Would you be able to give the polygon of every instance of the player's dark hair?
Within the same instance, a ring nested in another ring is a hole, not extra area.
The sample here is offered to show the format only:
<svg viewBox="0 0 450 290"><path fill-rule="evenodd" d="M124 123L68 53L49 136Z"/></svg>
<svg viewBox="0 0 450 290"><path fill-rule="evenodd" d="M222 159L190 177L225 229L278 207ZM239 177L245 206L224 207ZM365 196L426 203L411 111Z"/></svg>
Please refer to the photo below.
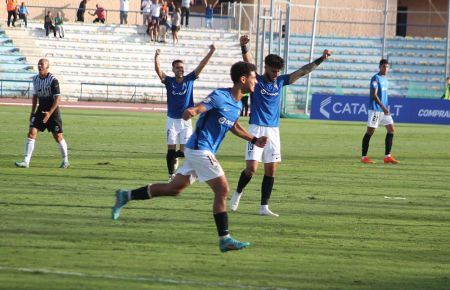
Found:
<svg viewBox="0 0 450 290"><path fill-rule="evenodd" d="M386 59L381 59L379 63L379 66L386 65L384 64L389 64L388 60Z"/></svg>
<svg viewBox="0 0 450 290"><path fill-rule="evenodd" d="M178 59L174 60L172 63L172 67L173 67L178 63L179 63L183 64L184 62L182 60Z"/></svg>
<svg viewBox="0 0 450 290"><path fill-rule="evenodd" d="M231 80L232 78L233 83L238 83L241 77L243 76L248 77L252 71L256 71L256 66L253 64L246 62L240 61L234 64L233 64L230 70Z"/></svg>
<svg viewBox="0 0 450 290"><path fill-rule="evenodd" d="M265 65L273 68L281 70L284 66L284 59L279 56L274 54L270 54L268 55L267 55L264 62L265 62Z"/></svg>

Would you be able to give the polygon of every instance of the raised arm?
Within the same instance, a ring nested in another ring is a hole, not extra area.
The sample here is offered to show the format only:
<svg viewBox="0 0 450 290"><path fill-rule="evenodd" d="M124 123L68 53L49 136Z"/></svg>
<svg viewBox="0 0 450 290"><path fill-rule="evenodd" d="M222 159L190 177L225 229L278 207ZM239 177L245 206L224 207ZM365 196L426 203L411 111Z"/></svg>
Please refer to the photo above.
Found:
<svg viewBox="0 0 450 290"><path fill-rule="evenodd" d="M206 65L209 61L216 49L215 45L213 44L212 43L209 47L210 49L208 53L202 60L199 64L194 71L197 78L200 74Z"/></svg>
<svg viewBox="0 0 450 290"><path fill-rule="evenodd" d="M310 73L318 67L324 60L329 59L327 58L331 56L331 51L325 49L323 52L322 56L311 63L308 64L304 66L290 74L289 84L290 83L291 84L297 81L301 77Z"/></svg>
<svg viewBox="0 0 450 290"><path fill-rule="evenodd" d="M186 109L183 113L182 118L186 121L208 110L206 108L202 103L198 103L195 107L193 107Z"/></svg>
<svg viewBox="0 0 450 290"><path fill-rule="evenodd" d="M262 136L258 138L249 133L244 127L243 128L237 120L234 125L230 130L233 134L243 139L252 143L259 147L263 148L266 144L268 138L266 136Z"/></svg>
<svg viewBox="0 0 450 290"><path fill-rule="evenodd" d="M155 70L158 76L162 82L163 82L166 76L166 75L160 68L160 60L159 58L160 54L160 50L158 48L155 52Z"/></svg>
<svg viewBox="0 0 450 290"><path fill-rule="evenodd" d="M250 41L250 39L248 35L244 35L240 37L240 43L242 54L243 60L244 62L253 63L253 60L248 48L248 44Z"/></svg>

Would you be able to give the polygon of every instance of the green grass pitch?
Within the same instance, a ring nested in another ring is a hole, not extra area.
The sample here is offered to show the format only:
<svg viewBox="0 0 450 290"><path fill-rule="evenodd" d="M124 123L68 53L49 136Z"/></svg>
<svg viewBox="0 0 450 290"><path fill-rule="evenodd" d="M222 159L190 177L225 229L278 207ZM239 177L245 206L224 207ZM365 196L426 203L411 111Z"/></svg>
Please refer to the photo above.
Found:
<svg viewBox="0 0 450 290"><path fill-rule="evenodd" d="M383 165L385 128L378 129L371 141L370 155L378 164L366 165L359 163L360 146L366 125L362 123L331 122L282 119L281 123L282 157L271 200L271 209L280 214L279 218L259 217L258 211L262 173L262 166L246 190L237 213L229 213L230 231L237 239L253 243L247 250L219 253L217 235L211 211L213 196L207 185L196 183L177 198L163 198L131 203L124 208L120 220L112 221L109 216L116 188L134 188L150 182L167 180L165 160L165 114L63 109L65 137L69 145L71 168L65 170L59 169L60 155L57 145L48 133L39 134L30 169L14 168L14 161L21 161L28 123L29 108L0 107L0 289L409 289L450 289L450 130L448 126L398 124L392 154L403 163L396 165ZM245 142L229 133L217 156L226 173L232 190L244 165Z"/></svg>

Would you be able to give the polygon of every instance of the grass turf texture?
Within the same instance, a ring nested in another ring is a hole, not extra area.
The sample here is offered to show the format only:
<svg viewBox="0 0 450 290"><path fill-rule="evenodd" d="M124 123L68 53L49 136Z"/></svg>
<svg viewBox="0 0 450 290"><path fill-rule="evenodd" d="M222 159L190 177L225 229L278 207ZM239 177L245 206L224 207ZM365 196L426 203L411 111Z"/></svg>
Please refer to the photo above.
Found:
<svg viewBox="0 0 450 290"><path fill-rule="evenodd" d="M30 169L14 168L14 161L22 160L29 108L0 107L0 221L0 289L276 289L449 289L450 281L449 247L450 233L450 161L448 149L449 127L398 124L393 153L402 163L398 165L382 165L385 130L381 127L372 138L369 154L378 164L366 165L359 163L360 146L365 127L364 123L323 122L282 119L281 126L283 164L279 168L271 201L271 209L281 215L278 219L257 216L262 176L262 167L247 188L238 212L229 214L230 229L233 237L253 243L248 249L220 254L211 209L213 195L207 185L196 183L177 198L159 198L148 201L132 202L125 207L119 221L110 220L110 209L114 202L113 193L116 188L136 188L150 182L167 180L165 160L165 116L161 114L71 110L63 109L65 137L69 145L71 168L65 170L59 169L60 153L50 133L39 134ZM217 157L228 176L232 191L244 166L244 142L229 133ZM385 196L406 198L386 200Z"/></svg>

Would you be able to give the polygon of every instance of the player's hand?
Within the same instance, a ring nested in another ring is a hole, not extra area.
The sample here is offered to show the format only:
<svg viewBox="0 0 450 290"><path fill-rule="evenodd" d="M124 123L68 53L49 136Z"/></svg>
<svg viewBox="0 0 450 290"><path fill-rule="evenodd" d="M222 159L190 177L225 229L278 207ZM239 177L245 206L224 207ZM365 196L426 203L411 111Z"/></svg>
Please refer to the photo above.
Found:
<svg viewBox="0 0 450 290"><path fill-rule="evenodd" d="M390 114L389 110L385 107L382 108L382 109L385 115L390 115Z"/></svg>
<svg viewBox="0 0 450 290"><path fill-rule="evenodd" d="M323 51L323 53L322 57L325 59L326 59L332 55L332 52L330 50L326 49Z"/></svg>
<svg viewBox="0 0 450 290"><path fill-rule="evenodd" d="M240 37L240 45L243 46L247 45L250 41L250 39L248 35L244 35Z"/></svg>
<svg viewBox="0 0 450 290"><path fill-rule="evenodd" d="M51 115L50 112L42 112L44 115L43 122L44 124L47 123Z"/></svg>
<svg viewBox="0 0 450 290"><path fill-rule="evenodd" d="M155 58L161 54L160 48L159 50L158 48L155 52Z"/></svg>
<svg viewBox="0 0 450 290"><path fill-rule="evenodd" d="M187 121L188 120L194 117L195 115L196 117L196 112L194 107L190 108L189 108L184 111L182 116L183 120Z"/></svg>
<svg viewBox="0 0 450 290"><path fill-rule="evenodd" d="M210 51L215 51L216 49L216 47L214 43L209 46Z"/></svg>
<svg viewBox="0 0 450 290"><path fill-rule="evenodd" d="M266 136L262 136L258 138L257 139L255 143L255 145L261 148L265 147L266 144L268 139Z"/></svg>

